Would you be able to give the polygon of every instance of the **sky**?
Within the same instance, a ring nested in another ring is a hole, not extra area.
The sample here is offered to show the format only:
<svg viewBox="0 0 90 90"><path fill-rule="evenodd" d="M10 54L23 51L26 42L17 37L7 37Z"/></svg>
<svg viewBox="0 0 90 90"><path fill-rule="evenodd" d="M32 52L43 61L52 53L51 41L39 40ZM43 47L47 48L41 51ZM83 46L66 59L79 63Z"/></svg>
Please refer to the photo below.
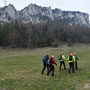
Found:
<svg viewBox="0 0 90 90"><path fill-rule="evenodd" d="M13 4L17 10L20 10L24 8L30 4L33 3L31 4L36 4L40 6L47 7L51 6L52 9L57 8L62 9L60 10L71 11L79 11L88 13L90 16L90 0L7 0L7 6L9 4ZM0 0L0 7L6 6L5 5L4 1L6 0Z"/></svg>

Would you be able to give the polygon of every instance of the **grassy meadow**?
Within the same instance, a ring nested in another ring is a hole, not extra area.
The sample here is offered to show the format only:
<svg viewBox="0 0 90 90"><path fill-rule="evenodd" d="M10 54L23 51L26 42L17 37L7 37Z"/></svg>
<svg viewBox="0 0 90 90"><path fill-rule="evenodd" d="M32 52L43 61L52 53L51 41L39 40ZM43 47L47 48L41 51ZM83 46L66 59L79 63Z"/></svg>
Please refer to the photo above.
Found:
<svg viewBox="0 0 90 90"><path fill-rule="evenodd" d="M0 90L90 90L90 45L75 44L70 47L69 47L66 45L61 45L60 47L56 48L48 47L32 49L26 49L14 48L16 49L4 48L4 50L1 46L0 51ZM66 63L65 61L67 69L65 70L63 70L63 66L62 65L62 69L60 72L59 67L58 56L61 52L65 52L64 53L66 57L67 58L71 51L72 52L76 52L78 57L79 57L80 61L78 63L78 68L80 68L76 71L75 69L75 73L72 73L72 71L69 75L68 71L68 67L69 67L67 60ZM41 71L43 67L42 60L42 59L45 54L54 55L56 60L57 66L55 66L55 77L52 77L51 74L48 76L46 74L46 69L43 76L41 73Z"/></svg>

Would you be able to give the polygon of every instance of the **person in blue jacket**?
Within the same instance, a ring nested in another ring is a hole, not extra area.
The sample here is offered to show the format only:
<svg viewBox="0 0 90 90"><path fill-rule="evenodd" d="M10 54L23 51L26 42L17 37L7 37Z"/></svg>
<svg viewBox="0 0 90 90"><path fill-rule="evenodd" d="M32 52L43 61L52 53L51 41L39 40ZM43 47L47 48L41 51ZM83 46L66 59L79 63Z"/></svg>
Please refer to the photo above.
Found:
<svg viewBox="0 0 90 90"><path fill-rule="evenodd" d="M44 71L46 68L47 66L47 74L49 71L49 64L48 66L49 55L45 55L42 60L43 64L42 75L44 72Z"/></svg>
<svg viewBox="0 0 90 90"><path fill-rule="evenodd" d="M78 57L77 57L76 53L74 53L75 59L75 67L77 71L78 68L77 61L79 61Z"/></svg>

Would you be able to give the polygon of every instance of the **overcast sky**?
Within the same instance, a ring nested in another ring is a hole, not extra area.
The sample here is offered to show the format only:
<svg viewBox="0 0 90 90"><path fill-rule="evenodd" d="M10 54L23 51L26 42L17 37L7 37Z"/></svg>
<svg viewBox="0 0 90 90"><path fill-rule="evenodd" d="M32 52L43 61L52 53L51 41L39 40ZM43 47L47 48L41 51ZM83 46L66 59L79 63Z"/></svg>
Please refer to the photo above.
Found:
<svg viewBox="0 0 90 90"><path fill-rule="evenodd" d="M90 16L90 0L7 0L7 6L9 4L13 4L17 10L20 10L27 6L31 3L36 4L40 6L44 6L49 7L50 5L52 9L57 8L61 9L62 10L75 11L79 11L89 13ZM0 0L0 7L4 6L4 1L6 0Z"/></svg>

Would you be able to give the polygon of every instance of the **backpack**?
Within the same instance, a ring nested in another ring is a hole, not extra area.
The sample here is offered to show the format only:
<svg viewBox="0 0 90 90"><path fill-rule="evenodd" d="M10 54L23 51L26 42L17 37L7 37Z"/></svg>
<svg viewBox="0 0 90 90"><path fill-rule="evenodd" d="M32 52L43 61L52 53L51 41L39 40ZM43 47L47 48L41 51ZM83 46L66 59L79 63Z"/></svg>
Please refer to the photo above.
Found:
<svg viewBox="0 0 90 90"><path fill-rule="evenodd" d="M49 63L51 66L52 62L52 58L49 59Z"/></svg>
<svg viewBox="0 0 90 90"><path fill-rule="evenodd" d="M72 55L69 55L69 61L72 61Z"/></svg>
<svg viewBox="0 0 90 90"><path fill-rule="evenodd" d="M60 55L59 58L59 60L62 60L62 55Z"/></svg>
<svg viewBox="0 0 90 90"><path fill-rule="evenodd" d="M42 60L44 62L45 62L47 57L45 55Z"/></svg>

